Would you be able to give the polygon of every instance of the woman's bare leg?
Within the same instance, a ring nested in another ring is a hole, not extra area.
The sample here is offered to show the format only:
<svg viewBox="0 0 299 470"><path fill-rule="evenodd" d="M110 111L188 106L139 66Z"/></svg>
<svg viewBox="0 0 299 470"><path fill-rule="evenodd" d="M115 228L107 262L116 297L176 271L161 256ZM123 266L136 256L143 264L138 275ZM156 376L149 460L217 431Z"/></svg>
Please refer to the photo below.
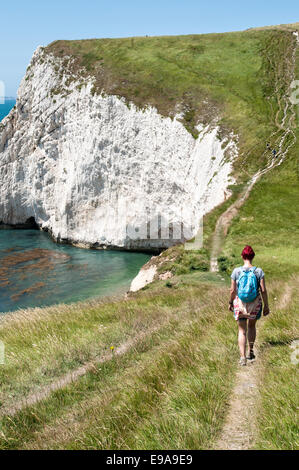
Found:
<svg viewBox="0 0 299 470"><path fill-rule="evenodd" d="M252 320L249 320L248 325L248 341L249 347L252 352L254 345L254 344L256 337L256 319Z"/></svg>
<svg viewBox="0 0 299 470"><path fill-rule="evenodd" d="M240 351L240 354L241 358L246 358L246 345L247 325L247 320L245 319L241 319L243 320L238 320L239 331L238 334L238 343Z"/></svg>

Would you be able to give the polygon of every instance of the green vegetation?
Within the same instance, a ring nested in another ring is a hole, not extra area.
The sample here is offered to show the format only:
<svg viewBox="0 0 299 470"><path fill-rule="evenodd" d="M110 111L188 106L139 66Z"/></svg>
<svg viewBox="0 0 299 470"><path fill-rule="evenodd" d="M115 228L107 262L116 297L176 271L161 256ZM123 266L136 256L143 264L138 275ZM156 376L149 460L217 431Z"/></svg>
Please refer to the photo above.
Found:
<svg viewBox="0 0 299 470"><path fill-rule="evenodd" d="M298 163L297 153L299 149L298 144L290 153L288 160L280 167L270 172L257 183L251 195L239 212L237 217L233 221L227 237L223 253L227 258L229 268L236 264L244 244L251 244L255 249L258 255L255 263L262 265L270 278L288 278L290 274L299 272L299 249L298 245L299 233L299 208L298 204L299 196Z"/></svg>
<svg viewBox="0 0 299 470"><path fill-rule="evenodd" d="M1 392L0 423L1 427L0 449L153 449L212 448L222 428L233 386L238 356L235 325L231 313L227 311L227 298L228 284L216 274L197 271L193 274L184 274L171 279L171 289L162 282L156 282L145 292L137 293L122 301L94 301L68 306L60 306L17 313L0 321L0 336L6 347L6 363L0 368ZM293 279L286 293L284 281L270 282L272 315L259 325L262 364L258 421L256 448L295 448L297 435L294 416L297 395L295 386L296 368L290 361L290 343L298 337L296 319L298 300L298 277ZM75 371L87 363L86 372L71 383L63 383L69 372ZM59 389L42 395L51 385L60 381ZM24 406L24 397L37 397L37 402ZM8 417L18 403L23 404L22 409Z"/></svg>
<svg viewBox="0 0 299 470"><path fill-rule="evenodd" d="M219 259L221 274L208 273L212 237L218 217L239 197L253 172L266 166L265 141L277 145L284 131L279 126L291 76L289 68L295 38L287 26L236 33L154 38L107 39L80 41L57 41L46 49L61 57L71 54L75 61L64 58L64 67L81 74L82 85L89 74L95 77L94 93L114 93L139 106L154 105L163 115L172 116L182 111L184 125L195 136L198 119L207 123L220 116L220 133L225 135L232 130L240 137L240 156L235 165L235 175L239 184L232 186L232 197L204 217L204 248L186 252L182 245L171 248L149 263L157 263L159 274L170 271L174 277L163 281L156 281L136 294L130 294L126 300L95 301L16 313L0 320L0 338L5 344L6 362L0 369L0 449L38 449L42 448L77 449L212 449L222 429L236 374L238 353L235 322L227 308L228 276L232 267L240 263L240 252L245 244L250 243L257 253L255 262L265 269L270 296L271 316L259 322L260 399L258 403L256 449L296 449L298 430L295 426L296 400L296 366L290 362L290 343L299 337L296 319L298 314L299 232L299 190L298 167L299 136L282 164L261 178L232 222ZM69 374L80 372L72 383ZM293 123L289 112L286 122ZM299 77L299 60L295 70ZM26 407L23 398L30 398Z"/></svg>
<svg viewBox="0 0 299 470"><path fill-rule="evenodd" d="M17 314L1 323L1 338L6 346L6 363L1 369L1 388L2 414L25 396L39 393L44 386L88 361L93 361L94 367L82 377L34 405L25 408L12 417L1 417L0 448L153 448L208 448L220 429L233 381L237 356L232 317L227 311L223 296L226 288L209 283L181 279L174 290L158 285L155 292L141 293L126 301L83 304L69 307L63 306ZM102 363L98 359L109 350L112 344L115 348ZM120 353L124 344L130 345Z"/></svg>
<svg viewBox="0 0 299 470"><path fill-rule="evenodd" d="M168 271L175 275L187 274L193 271L209 271L209 255L208 251L204 249L198 250L185 250L184 245L177 245L167 250L161 254L161 264L158 268L158 272L162 273Z"/></svg>
<svg viewBox="0 0 299 470"><path fill-rule="evenodd" d="M196 137L197 133L196 126L198 122L209 123L215 119L221 117L220 123L223 136L232 131L240 136L241 163L235 165L236 175L246 179L248 174L265 163L263 152L266 140L275 129L275 117L279 107L279 97L285 93L288 82L286 71L289 65L294 38L289 30L270 29L219 34L111 39L99 39L75 41L57 41L49 45L45 50L65 59L63 66L81 76L83 81L89 74L95 77L94 93L104 93L118 95L142 108L148 105L155 106L162 115L171 116L182 113L182 121L188 130ZM66 59L67 55L72 57L71 62ZM275 88L279 80L279 91Z"/></svg>
<svg viewBox="0 0 299 470"><path fill-rule="evenodd" d="M261 356L260 385L260 401L257 416L257 439L254 447L261 449L298 449L298 428L297 424L298 402L298 365L291 362L291 342L299 338L298 325L298 289L299 255L298 243L299 235L299 184L298 161L299 142L298 121L294 125L297 141L289 150L286 161L263 177L255 186L250 196L233 220L223 247L220 266L229 273L232 266L239 264L239 256L244 244L252 244L257 254L255 264L262 266L265 271L271 294L270 303L272 312L260 332ZM299 56L297 50L296 78L299 72Z"/></svg>
<svg viewBox="0 0 299 470"><path fill-rule="evenodd" d="M259 432L256 445L257 449L294 450L299 448L298 434L299 430L298 425L298 365L290 358L295 349L291 349L293 340L298 340L298 307L299 303L298 286L299 278L294 276L289 281L282 302L273 300L274 306L276 303L275 314L270 317L263 328L261 338L263 355L260 382L261 401L258 412L258 428ZM273 297L277 299L284 287L282 282L277 282L273 287Z"/></svg>

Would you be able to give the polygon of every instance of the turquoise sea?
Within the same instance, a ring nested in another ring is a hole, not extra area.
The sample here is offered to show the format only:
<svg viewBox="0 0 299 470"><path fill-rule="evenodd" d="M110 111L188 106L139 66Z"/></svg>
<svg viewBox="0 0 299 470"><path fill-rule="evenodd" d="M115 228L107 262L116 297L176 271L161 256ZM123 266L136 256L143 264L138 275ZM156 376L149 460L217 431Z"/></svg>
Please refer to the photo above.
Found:
<svg viewBox="0 0 299 470"><path fill-rule="evenodd" d="M47 234L38 230L0 230L0 314L22 308L51 305L61 302L68 303L87 299L93 297L99 297L116 294L128 290L131 281L137 274L141 266L149 260L150 256L146 254L120 251L106 251L82 249L66 245L55 244ZM0 106L0 121L7 114L14 105L14 100Z"/></svg>
<svg viewBox="0 0 299 470"><path fill-rule="evenodd" d="M6 99L4 104L0 104L0 121L8 114L13 107L15 105L16 101L11 99Z"/></svg>
<svg viewBox="0 0 299 470"><path fill-rule="evenodd" d="M69 245L56 244L50 238L47 233L36 230L0 230L0 313L11 311L21 308L50 305L61 302L68 303L94 297L111 295L127 291L131 281L137 274L141 266L148 261L150 255L139 253L107 250L93 250L76 248Z"/></svg>

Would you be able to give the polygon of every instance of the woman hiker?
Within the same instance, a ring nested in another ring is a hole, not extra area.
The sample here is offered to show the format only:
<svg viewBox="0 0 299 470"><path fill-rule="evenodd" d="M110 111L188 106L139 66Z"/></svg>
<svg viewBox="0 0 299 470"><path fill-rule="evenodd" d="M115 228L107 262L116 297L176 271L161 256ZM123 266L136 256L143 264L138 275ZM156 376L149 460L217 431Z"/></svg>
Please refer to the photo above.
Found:
<svg viewBox="0 0 299 470"><path fill-rule="evenodd" d="M239 331L238 336L238 341L240 352L240 365L246 366L246 359L251 360L255 359L253 348L256 336L256 321L261 317L262 309L264 317L270 313L268 302L268 298L265 283L264 273L262 269L251 264L255 254L253 250L248 244L243 250L241 255L245 264L241 267L235 268L231 276L231 286L230 293L229 310L234 312L234 317L238 324ZM248 321L248 334L249 354L247 358L246 357L247 327L247 319ZM262 298L264 306L262 306Z"/></svg>

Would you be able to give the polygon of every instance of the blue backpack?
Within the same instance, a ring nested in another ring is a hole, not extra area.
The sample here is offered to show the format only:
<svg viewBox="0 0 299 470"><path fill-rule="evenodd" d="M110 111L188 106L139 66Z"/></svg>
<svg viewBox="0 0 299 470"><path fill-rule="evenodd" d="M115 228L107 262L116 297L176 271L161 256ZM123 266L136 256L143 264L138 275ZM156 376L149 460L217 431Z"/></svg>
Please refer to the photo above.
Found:
<svg viewBox="0 0 299 470"><path fill-rule="evenodd" d="M257 278L255 274L256 267L253 267L248 270L242 269L242 271L238 281L238 296L242 301L246 303L251 302L257 298L259 289Z"/></svg>

